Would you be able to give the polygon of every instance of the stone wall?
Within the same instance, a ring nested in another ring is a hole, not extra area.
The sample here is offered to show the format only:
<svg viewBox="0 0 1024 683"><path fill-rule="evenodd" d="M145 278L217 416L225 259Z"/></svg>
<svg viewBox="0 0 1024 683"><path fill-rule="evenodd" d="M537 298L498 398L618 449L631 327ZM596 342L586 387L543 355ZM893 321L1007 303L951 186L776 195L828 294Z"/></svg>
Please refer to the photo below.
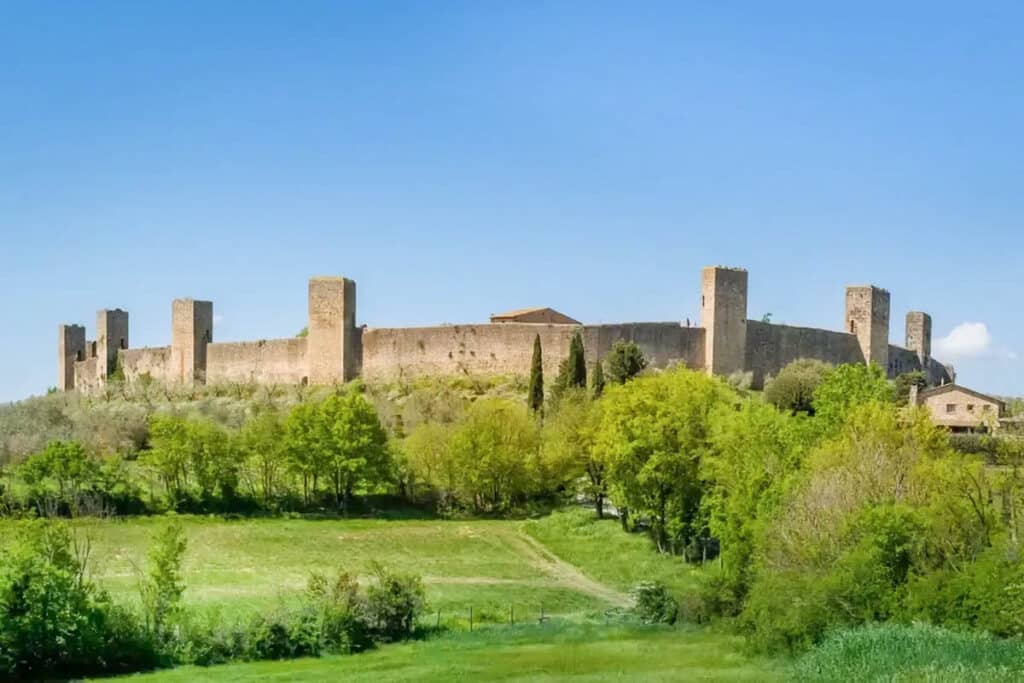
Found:
<svg viewBox="0 0 1024 683"><path fill-rule="evenodd" d="M79 391L89 392L94 390L101 386L102 382L98 375L98 360L95 356L91 356L79 361L74 362L74 388Z"/></svg>
<svg viewBox="0 0 1024 683"><path fill-rule="evenodd" d="M864 362L861 346L856 335L820 329L771 324L748 319L746 345L746 370L753 373L753 388L762 388L766 378L775 375L790 362L805 358L821 360L833 364Z"/></svg>
<svg viewBox="0 0 1024 683"><path fill-rule="evenodd" d="M207 346L206 380L208 384L225 383L294 384L308 383L307 340L302 337L250 342L212 343Z"/></svg>
<svg viewBox="0 0 1024 683"><path fill-rule="evenodd" d="M171 346L131 349L120 351L119 362L127 381L135 381L146 374L154 380L169 382L177 379L177 375L172 371L171 362Z"/></svg>
<svg viewBox="0 0 1024 683"><path fill-rule="evenodd" d="M570 339L576 330L582 330L588 365L606 354L616 340L632 341L638 344L654 367L664 367L673 362L681 362L691 367L703 368L704 334L703 328L685 328L676 323L634 323L588 326L504 323L498 324L453 325L417 328L367 328L362 331L362 376L368 381L403 379L425 376L482 375L528 375L535 335L540 335L543 350L545 375L549 382L557 375L559 361L567 356Z"/></svg>

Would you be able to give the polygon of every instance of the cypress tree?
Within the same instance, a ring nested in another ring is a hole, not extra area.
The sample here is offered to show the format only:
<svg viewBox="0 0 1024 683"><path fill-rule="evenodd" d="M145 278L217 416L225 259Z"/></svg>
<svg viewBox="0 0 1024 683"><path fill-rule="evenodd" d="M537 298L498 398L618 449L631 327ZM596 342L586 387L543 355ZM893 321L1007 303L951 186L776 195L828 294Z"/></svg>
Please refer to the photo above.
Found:
<svg viewBox="0 0 1024 683"><path fill-rule="evenodd" d="M578 330L574 335L570 344L568 363L568 387L582 388L586 388L587 384L586 379L586 366L585 361L584 346L581 334Z"/></svg>
<svg viewBox="0 0 1024 683"><path fill-rule="evenodd" d="M542 350L540 337L538 333L535 338L532 357L530 375L528 394L528 404L531 411L538 413L543 412L544 392L543 367Z"/></svg>
<svg viewBox="0 0 1024 683"><path fill-rule="evenodd" d="M598 360L595 365L592 377L592 393L594 398L598 398L602 395L605 384L602 361Z"/></svg>

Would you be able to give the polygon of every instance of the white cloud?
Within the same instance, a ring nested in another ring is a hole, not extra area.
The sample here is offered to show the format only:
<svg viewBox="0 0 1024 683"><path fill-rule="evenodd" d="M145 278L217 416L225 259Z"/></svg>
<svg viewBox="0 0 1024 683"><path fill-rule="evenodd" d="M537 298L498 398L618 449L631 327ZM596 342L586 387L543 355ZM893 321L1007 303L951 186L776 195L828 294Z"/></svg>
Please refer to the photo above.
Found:
<svg viewBox="0 0 1024 683"><path fill-rule="evenodd" d="M992 353L992 337L985 323L977 322L964 322L953 328L948 335L934 341L934 352L937 357L959 358L984 356Z"/></svg>

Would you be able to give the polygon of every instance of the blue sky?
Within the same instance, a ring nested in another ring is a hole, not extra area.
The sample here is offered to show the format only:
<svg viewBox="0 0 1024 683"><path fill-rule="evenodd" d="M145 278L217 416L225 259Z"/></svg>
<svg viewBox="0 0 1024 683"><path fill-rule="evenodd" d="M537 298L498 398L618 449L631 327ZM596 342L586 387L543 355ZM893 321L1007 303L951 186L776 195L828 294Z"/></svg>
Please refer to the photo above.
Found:
<svg viewBox="0 0 1024 683"><path fill-rule="evenodd" d="M933 314L939 357L956 363L962 383L1007 395L1024 391L1024 321L1019 314L1024 260L1024 50L1021 3L691 3L400 3L204 3L0 2L0 280L5 322L0 338L0 401L42 392L56 381L56 324L84 322L93 336L97 308L130 310L132 346L168 344L171 298L190 295L215 301L217 341L289 336L305 325L305 281L313 274L343 274L359 282L359 322L377 326L482 321L494 310L550 304L586 322L697 318L700 266L721 263L750 269L750 318L841 329L844 285L871 282L892 291L892 341L902 343L902 316L912 308Z"/></svg>

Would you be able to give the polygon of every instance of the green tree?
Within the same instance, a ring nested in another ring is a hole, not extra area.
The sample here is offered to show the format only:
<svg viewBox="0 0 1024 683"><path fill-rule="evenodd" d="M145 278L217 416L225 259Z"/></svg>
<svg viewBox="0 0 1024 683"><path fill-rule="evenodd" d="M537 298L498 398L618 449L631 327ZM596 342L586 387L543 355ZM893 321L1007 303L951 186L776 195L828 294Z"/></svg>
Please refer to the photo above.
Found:
<svg viewBox="0 0 1024 683"><path fill-rule="evenodd" d="M531 365L528 393L528 404L531 411L539 414L543 412L544 394L543 362L541 340L539 334L535 336Z"/></svg>
<svg viewBox="0 0 1024 683"><path fill-rule="evenodd" d="M605 386L605 381L603 368L603 364L600 359L595 362L594 369L592 376L592 394L594 398L599 398L603 393Z"/></svg>
<svg viewBox="0 0 1024 683"><path fill-rule="evenodd" d="M718 380L698 372L678 368L667 372L611 387L602 400L602 416L596 447L606 466L611 491L617 506L628 506L629 514L647 517L658 548L663 551L682 551L686 544L702 538L702 529L697 517L701 495L699 464L708 447L709 417L716 405L734 401L734 394Z"/></svg>
<svg viewBox="0 0 1024 683"><path fill-rule="evenodd" d="M443 506L448 506L457 494L462 474L451 452L450 445L453 429L451 425L435 422L421 422L404 440L402 449L410 475L411 494L414 498L421 487L431 488L436 491Z"/></svg>
<svg viewBox="0 0 1024 683"><path fill-rule="evenodd" d="M281 475L287 461L287 445L285 424L280 414L273 410L264 410L246 422L237 435L236 448L246 463L246 473L250 480L249 487L254 493L258 492L262 496L265 503L269 503L277 493L281 482Z"/></svg>
<svg viewBox="0 0 1024 683"><path fill-rule="evenodd" d="M721 404L711 415L709 452L701 463L701 474L706 483L702 506L710 531L720 544L721 570L712 580L714 611L734 614L740 609L751 580L756 544L763 527L785 501L789 488L797 478L803 458L813 439L807 418L782 413L769 405L747 399L739 410Z"/></svg>
<svg viewBox="0 0 1024 683"><path fill-rule="evenodd" d="M826 431L834 431L840 428L851 411L864 404L872 402L891 403L894 395L892 385L887 381L884 370L876 364L857 364L842 364L827 375L820 385L815 389L812 403L816 419Z"/></svg>
<svg viewBox="0 0 1024 683"><path fill-rule="evenodd" d="M912 387L916 386L920 391L928 387L927 380L924 372L920 371L912 371L897 375L895 382L895 399L897 403L906 404L909 400Z"/></svg>
<svg viewBox="0 0 1024 683"><path fill-rule="evenodd" d="M617 384L623 384L630 379L640 374L647 366L647 361L641 349L637 344L620 340L615 342L606 357L605 361L608 381Z"/></svg>
<svg viewBox="0 0 1024 683"><path fill-rule="evenodd" d="M780 370L778 375L767 383L764 390L764 399L779 409L794 413L803 412L810 415L814 414L813 400L815 391L833 369L832 365L818 360L810 359L799 359L788 364Z"/></svg>
<svg viewBox="0 0 1024 683"><path fill-rule="evenodd" d="M25 483L37 490L55 484L61 501L71 502L83 487L91 483L97 478L99 471L97 463L90 459L81 443L73 441L52 441L39 453L29 457L20 467L19 472Z"/></svg>
<svg viewBox="0 0 1024 683"><path fill-rule="evenodd" d="M538 458L538 426L522 404L502 399L485 399L473 403L455 429L450 442L450 452L459 475L459 495L463 501L478 510L508 509L512 505L525 501L528 496L542 488Z"/></svg>
<svg viewBox="0 0 1024 683"><path fill-rule="evenodd" d="M573 336L570 345L566 370L566 386L569 388L585 388L587 385L587 376L584 343L580 332L576 331Z"/></svg>
<svg viewBox="0 0 1024 683"><path fill-rule="evenodd" d="M327 471L331 457L329 446L329 428L323 417L318 403L311 402L297 404L291 411L285 421L285 447L289 469L302 480L303 501L308 505L316 495L319 481Z"/></svg>
<svg viewBox="0 0 1024 683"><path fill-rule="evenodd" d="M596 515L603 519L604 505L607 494L607 481L605 463L594 447L600 422L600 404L581 389L566 393L560 403L557 411L545 421L542 433L542 456L546 475L553 484L569 486L576 480L582 477L584 494L595 503Z"/></svg>
<svg viewBox="0 0 1024 683"><path fill-rule="evenodd" d="M333 486L336 505L343 511L347 511L352 497L357 488L369 488L383 483L387 478L390 462L386 433L373 406L362 393L351 391L344 395L334 395L326 399L319 407L319 419L323 421L327 452L329 456L328 470Z"/></svg>

